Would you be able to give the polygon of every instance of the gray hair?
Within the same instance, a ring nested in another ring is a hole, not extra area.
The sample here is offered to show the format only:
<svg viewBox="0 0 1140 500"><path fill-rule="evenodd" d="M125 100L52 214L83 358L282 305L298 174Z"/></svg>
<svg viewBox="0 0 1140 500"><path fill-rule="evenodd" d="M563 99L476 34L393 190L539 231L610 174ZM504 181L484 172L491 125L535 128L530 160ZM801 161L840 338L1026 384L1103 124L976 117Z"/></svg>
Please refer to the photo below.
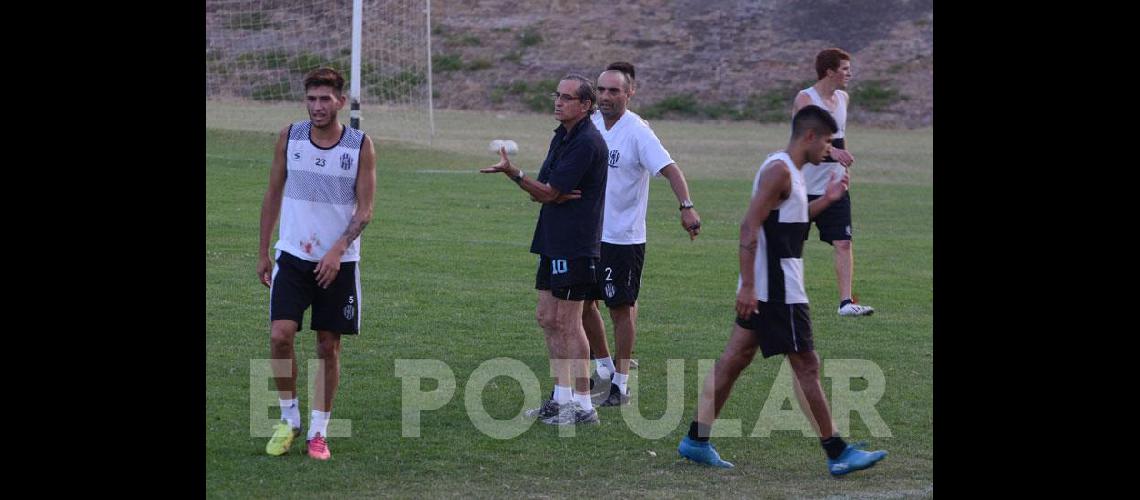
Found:
<svg viewBox="0 0 1140 500"><path fill-rule="evenodd" d="M579 82L579 86L575 96L582 100L589 100L591 105L587 112L588 117L595 111L595 107L597 103L597 95L594 83L584 76L577 73L569 73L560 80L575 80Z"/></svg>

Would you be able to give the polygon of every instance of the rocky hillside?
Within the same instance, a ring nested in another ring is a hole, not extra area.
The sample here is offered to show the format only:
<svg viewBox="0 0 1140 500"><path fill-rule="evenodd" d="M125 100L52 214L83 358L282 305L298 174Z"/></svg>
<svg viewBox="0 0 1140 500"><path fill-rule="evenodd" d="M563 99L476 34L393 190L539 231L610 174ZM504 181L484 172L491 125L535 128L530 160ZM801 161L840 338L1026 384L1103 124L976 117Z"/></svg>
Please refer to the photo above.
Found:
<svg viewBox="0 0 1140 500"><path fill-rule="evenodd" d="M890 126L915 127L933 125L933 0L819 0L810 2L786 0L751 1L733 0L648 0L608 2L565 0L537 2L490 0L478 2L433 2L433 60L458 61L458 69L437 68L434 73L438 107L471 109L528 107L528 103L517 95L523 86L516 82L555 79L568 71L580 71L594 78L610 61L625 60L636 64L639 90L633 107L671 115L716 118L786 118L794 92L815 80L814 56L820 49L837 45L853 55L852 121Z"/></svg>
<svg viewBox="0 0 1140 500"><path fill-rule="evenodd" d="M814 56L821 48L836 46L852 53L854 74L850 120L861 123L897 127L933 126L933 0L760 0L650 0L616 1L552 0L541 1L489 0L470 2L434 0L432 6L433 83L436 108L523 110L549 110L544 94L553 90L553 82L567 72L580 72L593 78L611 61L624 60L636 64L639 92L631 107L645 115L703 119L786 120L794 92L815 81Z"/></svg>

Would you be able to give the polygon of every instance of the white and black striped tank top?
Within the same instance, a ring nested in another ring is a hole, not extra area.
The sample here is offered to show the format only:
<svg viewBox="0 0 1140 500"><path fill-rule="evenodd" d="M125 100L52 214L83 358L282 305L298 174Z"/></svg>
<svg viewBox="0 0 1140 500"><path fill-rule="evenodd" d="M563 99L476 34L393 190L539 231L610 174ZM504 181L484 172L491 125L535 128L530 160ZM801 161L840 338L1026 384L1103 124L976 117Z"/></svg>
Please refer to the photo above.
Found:
<svg viewBox="0 0 1140 500"><path fill-rule="evenodd" d="M754 178L752 197L757 195L761 174L771 168L788 168L791 178L791 190L787 199L770 212L757 236L757 251L754 263L755 292L757 300L769 303L784 304L808 303L804 285L802 252L809 225L807 196L803 175L785 151L770 154ZM787 167L774 167L773 162L780 160Z"/></svg>

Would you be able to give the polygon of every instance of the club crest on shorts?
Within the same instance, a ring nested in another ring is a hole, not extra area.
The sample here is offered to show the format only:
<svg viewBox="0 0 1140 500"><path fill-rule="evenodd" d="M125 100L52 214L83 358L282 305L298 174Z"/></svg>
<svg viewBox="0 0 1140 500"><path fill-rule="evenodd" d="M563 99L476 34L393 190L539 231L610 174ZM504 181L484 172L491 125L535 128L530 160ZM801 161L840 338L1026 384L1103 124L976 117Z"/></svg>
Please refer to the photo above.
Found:
<svg viewBox="0 0 1140 500"><path fill-rule="evenodd" d="M604 287L604 291L607 298L613 298L615 294L615 286L611 283L606 283Z"/></svg>
<svg viewBox="0 0 1140 500"><path fill-rule="evenodd" d="M344 307L343 312L345 319L352 320L355 315L355 297L351 295L348 298L347 305Z"/></svg>

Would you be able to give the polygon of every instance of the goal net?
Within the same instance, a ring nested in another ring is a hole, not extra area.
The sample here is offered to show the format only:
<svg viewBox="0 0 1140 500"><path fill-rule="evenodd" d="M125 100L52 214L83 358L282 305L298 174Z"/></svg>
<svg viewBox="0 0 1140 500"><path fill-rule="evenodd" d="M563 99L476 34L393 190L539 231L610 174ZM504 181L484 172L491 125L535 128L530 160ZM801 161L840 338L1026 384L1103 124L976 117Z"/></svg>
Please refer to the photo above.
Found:
<svg viewBox="0 0 1140 500"><path fill-rule="evenodd" d="M330 66L346 77L345 94L349 95L351 80L353 1L345 0L206 0L206 63L207 127L278 131L286 122L305 119L303 77L307 72L321 66ZM428 0L363 0L360 63L361 128L374 137L427 144L431 141L428 41ZM351 105L347 103L340 113L340 120L348 125Z"/></svg>

